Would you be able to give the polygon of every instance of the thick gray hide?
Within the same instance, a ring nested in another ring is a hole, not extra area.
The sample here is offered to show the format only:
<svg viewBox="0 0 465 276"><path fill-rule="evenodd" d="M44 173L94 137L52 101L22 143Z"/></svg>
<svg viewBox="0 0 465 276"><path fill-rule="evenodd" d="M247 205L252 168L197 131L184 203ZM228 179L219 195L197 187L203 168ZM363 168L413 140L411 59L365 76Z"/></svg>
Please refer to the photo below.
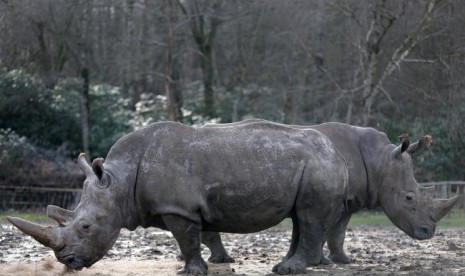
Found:
<svg viewBox="0 0 465 276"><path fill-rule="evenodd" d="M307 266L320 264L321 250L328 230L345 209L346 186L348 175L345 161L328 138L316 130L301 130L264 122L225 128L194 128L179 124L166 122L154 124L122 137L111 149L103 165L101 160L95 160L91 168L82 156L78 160L87 177L81 202L73 213L53 206L48 207L49 216L57 220L61 226L50 230L13 218L9 218L13 224L42 243L53 248L58 259L70 267L78 269L92 265L106 253L115 241L120 228L134 229L139 226L147 227L154 226L170 230L178 242L186 263L181 273L192 274L206 274L207 265L200 256L200 231L209 231L243 233L259 231L275 225L290 216L294 224L293 236L296 241L283 261L274 267L274 271L281 274L304 273ZM212 239L211 244L221 244L220 240ZM50 234L42 235L36 232L46 232Z"/></svg>
<svg viewBox="0 0 465 276"><path fill-rule="evenodd" d="M343 248L346 228L352 214L357 211L364 208L371 209L381 207L392 222L411 237L417 239L428 239L434 235L436 222L440 220L455 204L457 197L447 200L433 199L431 189L420 188L414 178L410 154L420 149L424 144L417 142L409 147L407 142L397 147L390 142L385 134L372 128L358 127L340 123L325 123L320 125L308 126L288 126L299 129L315 129L329 137L346 161L349 173L348 192L347 198L348 210L342 213L336 224L332 226L328 234L327 240L330 251L330 259L336 262L349 263L350 259L346 255ZM230 124L207 125L203 128L221 128L236 127L240 125L254 124L265 121L258 119L253 119ZM219 237L215 237L216 233L206 233L210 238L218 241ZM213 252L218 245L213 247L208 245ZM321 262L327 262L323 256Z"/></svg>
<svg viewBox="0 0 465 276"><path fill-rule="evenodd" d="M183 125L170 123L159 123L122 138L110 151L104 165L110 171L129 171L127 179L136 174L134 180L136 215L131 223L135 226L140 225L144 227L153 226L153 217L165 214L177 215L202 224L202 230L242 233L259 231L275 225L291 214L297 199L301 199L309 204L322 201L321 197L336 203L326 204L328 210L342 207L342 197L345 192L343 177L345 173L345 164L328 138L315 131L287 129L283 127L265 123L226 129L195 129ZM133 164L134 168L128 169L121 169L126 164ZM326 185L318 185L322 181ZM307 194L302 198L303 191Z"/></svg>

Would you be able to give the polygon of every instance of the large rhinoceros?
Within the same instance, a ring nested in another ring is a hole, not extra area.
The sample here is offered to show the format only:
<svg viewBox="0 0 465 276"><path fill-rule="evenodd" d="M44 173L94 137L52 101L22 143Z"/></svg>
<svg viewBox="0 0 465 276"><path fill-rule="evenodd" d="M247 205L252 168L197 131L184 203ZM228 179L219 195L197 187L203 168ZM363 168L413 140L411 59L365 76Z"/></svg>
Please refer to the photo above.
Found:
<svg viewBox="0 0 465 276"><path fill-rule="evenodd" d="M322 247L329 228L347 207L345 201L348 173L344 160L327 137L316 130L300 130L267 123L259 123L222 129L193 128L176 123L165 122L151 125L122 137L111 149L105 161L96 158L90 167L83 154L77 160L86 176L81 201L73 212L54 206L47 206L48 216L56 220L60 226L46 227L17 218L8 217L9 221L22 231L53 250L58 260L74 270L89 267L104 256L116 241L121 228L132 230L139 226L145 227L156 226L171 231L178 243L185 260L185 265L179 273L194 274L207 274L207 265L200 255L200 231L208 231L242 233L255 232L274 226L287 217L293 217L294 231L301 238L293 243L286 258L274 268L279 274L304 273L307 266L320 264Z"/></svg>
<svg viewBox="0 0 465 276"><path fill-rule="evenodd" d="M330 253L329 258L333 261L339 263L350 263L350 259L345 253L343 247L346 229L352 214L364 208L373 209L380 206L391 221L412 238L421 240L430 238L434 235L436 223L449 212L459 197L448 199L433 199L435 192L434 187L424 188L419 186L414 177L412 162L410 154L421 151L430 141L428 136L420 138L417 142L410 144L408 139L403 139L401 145L396 146L391 143L385 134L372 128L359 127L341 123L330 122L311 126L303 126L289 125L288 127L300 129L315 129L329 137L336 146L346 160L349 172L348 193L347 199L348 207L328 233L327 242ZM211 241L216 241L211 244L206 244L217 257L223 255L225 260L229 257L225 251L219 251L221 241L218 233L203 233ZM240 122L225 124L207 124L202 128L225 128L258 123L267 121L259 119L251 119ZM322 264L330 262L322 255ZM293 243L297 242L293 234Z"/></svg>

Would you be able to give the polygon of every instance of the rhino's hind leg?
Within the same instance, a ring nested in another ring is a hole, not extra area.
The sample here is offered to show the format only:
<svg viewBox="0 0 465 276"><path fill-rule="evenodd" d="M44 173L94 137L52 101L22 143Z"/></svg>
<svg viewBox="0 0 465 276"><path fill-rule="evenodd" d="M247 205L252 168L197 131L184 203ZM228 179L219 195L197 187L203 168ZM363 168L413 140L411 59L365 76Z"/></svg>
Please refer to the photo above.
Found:
<svg viewBox="0 0 465 276"><path fill-rule="evenodd" d="M299 221L299 235L300 237L295 247L294 253L290 256L289 255L280 263L273 267L273 272L280 274L306 274L306 268L311 265L316 265L320 264L322 244L326 233L320 222L313 223L306 221Z"/></svg>
<svg viewBox="0 0 465 276"><path fill-rule="evenodd" d="M329 257L333 262L338 263L347 264L351 263L350 258L345 254L343 246L344 244L346 229L352 215L344 213L335 225L329 230L327 242L330 253Z"/></svg>
<svg viewBox="0 0 465 276"><path fill-rule="evenodd" d="M233 263L236 261L231 257L229 256L225 249L221 240L221 235L217 232L202 232L201 235L201 242L207 246L210 250L211 251L211 255L209 259L208 260L213 263Z"/></svg>
<svg viewBox="0 0 465 276"><path fill-rule="evenodd" d="M339 167L333 168L333 162L327 166L318 166L318 164L308 164L307 167L312 169L303 172L299 192L295 201L295 214L296 218L293 222L299 233L298 238L297 245L293 244L289 253L285 260L278 264L273 268L273 272L280 274L293 274L306 273L306 267L313 265L319 265L321 261L322 251L323 244L326 240L329 228L335 221L336 215L341 209L345 193L345 184L347 180L347 173L333 173L339 171ZM293 235L293 241L298 237Z"/></svg>
<svg viewBox="0 0 465 276"><path fill-rule="evenodd" d="M282 262L283 262L288 259L294 254L298 244L300 236L300 230L298 221L295 215L293 215L292 218L292 222L293 224L291 241L290 248L288 252L285 257L284 257Z"/></svg>
<svg viewBox="0 0 465 276"><path fill-rule="evenodd" d="M185 266L177 274L196 275L206 275L207 273L208 266L201 256L200 251L200 236L201 226L191 221L175 215L163 215L163 219L169 231L171 231L176 240L185 259Z"/></svg>

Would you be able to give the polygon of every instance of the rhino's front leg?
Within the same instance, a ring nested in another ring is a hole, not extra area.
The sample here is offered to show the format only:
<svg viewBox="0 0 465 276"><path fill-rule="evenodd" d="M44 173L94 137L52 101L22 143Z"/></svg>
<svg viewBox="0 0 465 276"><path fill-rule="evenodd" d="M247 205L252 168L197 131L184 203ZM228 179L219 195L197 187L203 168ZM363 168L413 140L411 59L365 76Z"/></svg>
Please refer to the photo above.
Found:
<svg viewBox="0 0 465 276"><path fill-rule="evenodd" d="M171 231L176 240L185 259L185 266L177 274L198 275L206 275L208 267L206 263L202 258L200 252L200 239L201 225L199 224L175 215L163 215L163 219L169 231Z"/></svg>
<svg viewBox="0 0 465 276"><path fill-rule="evenodd" d="M221 240L221 235L217 232L202 232L201 235L201 242L207 246L210 250L211 251L211 255L209 259L208 260L213 263L233 263L236 261L231 257L229 256L225 249Z"/></svg>
<svg viewBox="0 0 465 276"><path fill-rule="evenodd" d="M345 254L343 246L344 244L346 229L351 217L351 213L344 213L342 216L334 226L330 228L328 235L327 242L330 253L329 257L333 262L347 264L351 263L350 258Z"/></svg>
<svg viewBox="0 0 465 276"><path fill-rule="evenodd" d="M220 233L216 232L201 232L201 242L208 247L211 252L211 255L208 260L213 263L234 263L235 261L227 252L221 240ZM176 258L180 261L184 261L185 259L181 252Z"/></svg>

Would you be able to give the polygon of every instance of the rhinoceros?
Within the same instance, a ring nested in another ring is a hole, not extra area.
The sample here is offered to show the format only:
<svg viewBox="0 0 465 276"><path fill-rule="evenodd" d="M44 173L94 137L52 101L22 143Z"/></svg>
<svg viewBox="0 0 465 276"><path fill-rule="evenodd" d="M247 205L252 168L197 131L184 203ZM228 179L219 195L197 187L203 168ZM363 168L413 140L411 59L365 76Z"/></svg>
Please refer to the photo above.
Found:
<svg viewBox="0 0 465 276"><path fill-rule="evenodd" d="M333 144L326 136L315 130L301 130L264 122L222 129L195 128L176 123L162 122L140 129L120 138L110 150L105 160L96 158L90 166L84 155L80 155L78 162L86 177L80 202L73 212L50 204L47 209L48 216L58 222L58 226L43 226L18 218L8 217L9 221L22 231L53 250L58 260L74 270L89 267L103 257L116 241L121 228L133 230L137 227L157 227L171 231L185 258L185 265L178 273L206 275L208 266L200 254L200 231L243 233L260 231L275 225L290 216L294 223L294 233L301 238L292 244L286 258L273 269L281 274L302 273L309 265L318 265L321 260L321 250L329 228L347 207L345 202L348 173L345 161Z"/></svg>
<svg viewBox="0 0 465 276"><path fill-rule="evenodd" d="M345 159L347 163L349 174L347 202L348 206L347 210L343 212L335 224L330 228L327 238L327 244L330 251L329 257L333 262L342 263L350 263L350 259L345 253L343 248L346 229L352 214L364 208L372 209L381 207L392 223L402 230L411 237L418 240L429 239L434 235L436 223L449 212L459 197L448 199L433 199L435 192L435 187L424 188L418 185L414 177L411 155L422 150L431 142L428 136L421 137L417 142L410 144L409 139L402 139L401 145L395 147L388 139L386 134L372 128L359 127L341 123L331 122L310 126L287 125L290 127L300 129L314 129L326 135L334 143ZM214 255L229 257L225 251L219 251L221 241L218 233L211 232L203 234L215 243L207 245ZM240 122L225 124L207 124L202 128L225 128L267 121L259 119L250 119ZM321 263L331 263L322 255ZM292 244L296 242L293 232Z"/></svg>

